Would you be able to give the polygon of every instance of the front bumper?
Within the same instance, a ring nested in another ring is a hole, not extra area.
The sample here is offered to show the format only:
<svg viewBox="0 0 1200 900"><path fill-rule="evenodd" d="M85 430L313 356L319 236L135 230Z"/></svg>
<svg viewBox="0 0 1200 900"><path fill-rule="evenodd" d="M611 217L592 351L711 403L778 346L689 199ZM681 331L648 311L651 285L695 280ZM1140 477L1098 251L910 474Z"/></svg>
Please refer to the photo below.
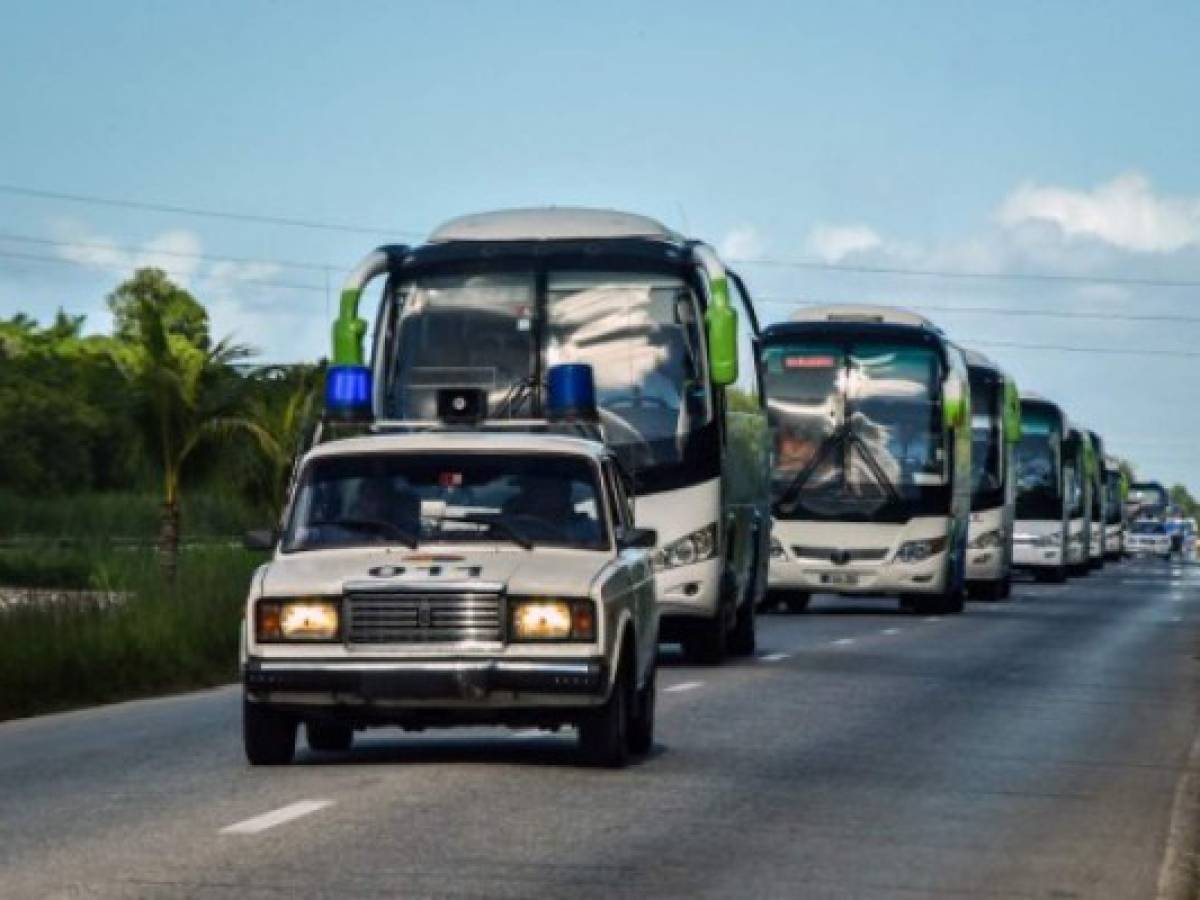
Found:
<svg viewBox="0 0 1200 900"><path fill-rule="evenodd" d="M609 682L609 665L603 657L570 659L481 659L477 658L327 661L249 658L243 669L243 682L250 700L301 706L317 706L479 708L538 708L548 706L589 706L604 702Z"/></svg>
<svg viewBox="0 0 1200 900"><path fill-rule="evenodd" d="M990 582L1002 579L1006 575L1004 554L998 547L988 549L981 549L967 550L967 567L966 576L968 581L977 582Z"/></svg>
<svg viewBox="0 0 1200 900"><path fill-rule="evenodd" d="M1013 561L1014 566L1025 568L1058 568L1064 565L1062 550L1060 546L1037 546L1031 543L1014 543Z"/></svg>
<svg viewBox="0 0 1200 900"><path fill-rule="evenodd" d="M769 569L770 588L795 590L817 593L834 593L852 595L939 594L946 590L946 555L944 551L917 563L886 562L882 564L837 566L812 560L802 560L772 558Z"/></svg>

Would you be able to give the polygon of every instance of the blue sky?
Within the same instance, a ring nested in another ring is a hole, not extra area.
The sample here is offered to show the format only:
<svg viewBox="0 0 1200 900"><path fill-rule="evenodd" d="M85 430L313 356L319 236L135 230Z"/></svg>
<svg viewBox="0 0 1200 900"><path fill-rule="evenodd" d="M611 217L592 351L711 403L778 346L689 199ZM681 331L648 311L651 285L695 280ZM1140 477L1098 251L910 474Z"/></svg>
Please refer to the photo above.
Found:
<svg viewBox="0 0 1200 900"><path fill-rule="evenodd" d="M997 275L1049 272L1091 277L1200 280L1200 53L1200 5L1113 3L497 3L344 4L292 3L31 3L8 7L0 39L0 185L379 227L379 236L281 227L0 195L0 316L22 310L45 318L61 305L106 328L103 297L136 263L155 262L171 270L212 307L216 328L255 345L271 360L312 358L325 352L327 322L323 272L280 265L279 260L330 265L332 282L375 242L416 237L452 214L511 205L586 204L645 211L722 247L732 256ZM1028 385L1056 398L1148 474L1200 488L1200 423L1186 413L1200 359L1161 354L1198 351L1199 323L1007 316L947 309L969 307L1134 315L1188 315L1200 288L866 274L741 263L767 319L786 317L788 300L873 301L923 307L961 342L983 346ZM1145 349L1143 356L1048 351L1006 344ZM245 258L255 263L199 260L195 254Z"/></svg>

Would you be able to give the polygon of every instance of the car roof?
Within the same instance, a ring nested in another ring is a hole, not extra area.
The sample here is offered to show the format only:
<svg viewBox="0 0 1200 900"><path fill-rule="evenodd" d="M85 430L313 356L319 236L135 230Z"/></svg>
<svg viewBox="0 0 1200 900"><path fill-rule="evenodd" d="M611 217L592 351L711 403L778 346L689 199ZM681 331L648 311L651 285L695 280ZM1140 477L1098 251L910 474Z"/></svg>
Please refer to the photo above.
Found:
<svg viewBox="0 0 1200 900"><path fill-rule="evenodd" d="M427 431L415 433L384 433L332 440L318 445L309 452L308 458L318 458L375 453L436 452L476 452L528 454L546 453L574 455L598 461L608 455L607 447L599 441L567 435L519 432L470 432Z"/></svg>

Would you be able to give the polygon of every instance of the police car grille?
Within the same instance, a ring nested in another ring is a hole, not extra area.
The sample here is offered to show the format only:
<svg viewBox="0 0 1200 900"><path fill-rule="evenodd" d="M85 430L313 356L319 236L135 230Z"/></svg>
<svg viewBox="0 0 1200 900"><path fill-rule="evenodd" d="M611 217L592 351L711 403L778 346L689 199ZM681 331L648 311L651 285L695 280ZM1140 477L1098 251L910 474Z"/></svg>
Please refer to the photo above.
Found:
<svg viewBox="0 0 1200 900"><path fill-rule="evenodd" d="M350 644L380 644L458 642L496 642L502 639L501 597L494 594L388 594L372 593L368 594L350 594L347 598L347 637Z"/></svg>

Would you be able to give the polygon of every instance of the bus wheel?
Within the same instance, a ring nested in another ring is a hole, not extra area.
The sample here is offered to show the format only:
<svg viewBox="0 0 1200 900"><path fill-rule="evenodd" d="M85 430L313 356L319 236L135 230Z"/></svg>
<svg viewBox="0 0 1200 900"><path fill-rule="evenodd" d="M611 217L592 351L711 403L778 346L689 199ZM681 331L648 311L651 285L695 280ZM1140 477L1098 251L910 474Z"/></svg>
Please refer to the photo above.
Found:
<svg viewBox="0 0 1200 900"><path fill-rule="evenodd" d="M752 596L745 601L737 611L734 626L728 640L728 649L730 654L736 656L747 656L753 654L756 648L755 619L755 604Z"/></svg>
<svg viewBox="0 0 1200 900"><path fill-rule="evenodd" d="M1065 566L1061 566L1046 570L1035 570L1035 580L1044 583L1049 583L1060 584L1065 582L1067 578L1067 571Z"/></svg>
<svg viewBox="0 0 1200 900"><path fill-rule="evenodd" d="M713 665L722 663L728 654L728 632L724 614L720 611L710 620L702 620L694 623L690 632L682 641L684 653L688 660L696 664Z"/></svg>
<svg viewBox="0 0 1200 900"><path fill-rule="evenodd" d="M1005 600L1009 599L1011 597L1012 589L1012 577L1010 573L1004 577L1001 583L1001 588L1000 599Z"/></svg>
<svg viewBox="0 0 1200 900"><path fill-rule="evenodd" d="M794 614L800 614L805 612L808 608L810 603L811 597L809 593L801 591L789 591L783 598L784 605L788 612Z"/></svg>
<svg viewBox="0 0 1200 900"><path fill-rule="evenodd" d="M963 612L965 608L966 592L964 586L960 586L951 589L939 597L937 604L941 613L946 614L959 614Z"/></svg>

